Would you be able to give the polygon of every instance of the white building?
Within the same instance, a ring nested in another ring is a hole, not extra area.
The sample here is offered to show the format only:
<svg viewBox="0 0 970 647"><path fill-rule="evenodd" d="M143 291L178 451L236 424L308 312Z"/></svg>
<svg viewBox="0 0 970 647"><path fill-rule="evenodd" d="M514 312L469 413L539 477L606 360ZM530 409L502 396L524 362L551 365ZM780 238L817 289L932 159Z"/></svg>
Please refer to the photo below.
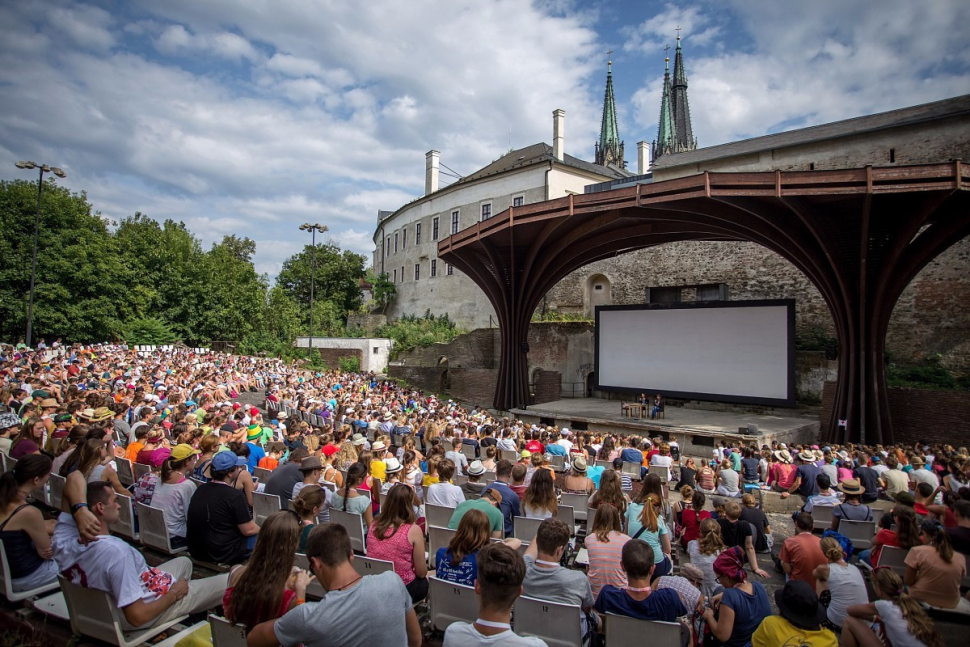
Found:
<svg viewBox="0 0 970 647"><path fill-rule="evenodd" d="M630 176L627 171L612 165L604 167L564 154L564 133L565 111L553 111L553 145L539 143L512 151L472 174L439 190L439 152L432 150L427 153L425 195L392 212L380 211L373 240L375 244L373 266L376 273L384 273L397 287L397 296L386 313L390 320L408 314L423 315L427 310L436 315L448 314L452 320L469 329L489 326L495 314L485 295L472 280L437 258L437 245L440 240L508 208L582 193L587 185Z"/></svg>

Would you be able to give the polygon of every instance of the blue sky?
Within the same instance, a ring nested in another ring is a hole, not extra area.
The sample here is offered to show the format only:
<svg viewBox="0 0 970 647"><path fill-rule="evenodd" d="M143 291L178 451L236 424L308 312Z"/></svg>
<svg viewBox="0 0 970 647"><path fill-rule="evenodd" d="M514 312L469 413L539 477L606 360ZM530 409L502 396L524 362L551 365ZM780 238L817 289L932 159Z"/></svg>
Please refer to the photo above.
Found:
<svg viewBox="0 0 970 647"><path fill-rule="evenodd" d="M423 192L425 151L439 149L442 162L462 174L471 173L512 148L551 140L551 112L566 109L566 152L590 160L599 127L607 50L612 49L620 132L633 167L637 141L655 139L664 51L682 28L694 132L702 146L932 101L970 92L970 3L960 0L858 2L854 1L703 0L695 2L525 0L301 0L91 0L0 3L0 178L34 177L13 167L18 158L62 166L70 175L62 184L87 193L95 208L114 221L139 210L154 218L183 220L207 245L230 232L257 240L257 269L273 277L284 259L309 241L296 227L305 221L326 223L338 244L368 254L377 209L394 209Z"/></svg>

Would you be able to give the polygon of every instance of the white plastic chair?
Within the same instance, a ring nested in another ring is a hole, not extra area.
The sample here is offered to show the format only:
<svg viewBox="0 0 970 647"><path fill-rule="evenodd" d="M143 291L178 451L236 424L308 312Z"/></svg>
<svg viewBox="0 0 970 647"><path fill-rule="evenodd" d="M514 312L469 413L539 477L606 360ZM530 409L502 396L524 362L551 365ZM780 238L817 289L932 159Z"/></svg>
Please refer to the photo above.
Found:
<svg viewBox="0 0 970 647"><path fill-rule="evenodd" d="M872 521L853 521L841 518L839 526L839 533L850 539L853 545L856 550L865 550L871 548L871 541L876 531L876 524Z"/></svg>
<svg viewBox="0 0 970 647"><path fill-rule="evenodd" d="M641 481L641 465L636 462L632 462L624 461L621 468L621 473L626 474L634 481Z"/></svg>
<svg viewBox="0 0 970 647"><path fill-rule="evenodd" d="M260 527L267 517L282 510L281 501L279 495L272 495L259 492L253 492L253 515L255 523Z"/></svg>
<svg viewBox="0 0 970 647"><path fill-rule="evenodd" d="M390 561L371 558L355 555L352 564L357 572L360 576L371 575L375 575L394 570L394 563Z"/></svg>
<svg viewBox="0 0 970 647"><path fill-rule="evenodd" d="M330 513L332 522L343 526L349 534L353 550L362 554L366 555L365 536L364 521L362 515L343 511L335 508L331 508Z"/></svg>
<svg viewBox="0 0 970 647"><path fill-rule="evenodd" d="M429 579L429 593L431 620L435 629L442 631L455 622L463 622L474 623L478 616L478 601L473 587L466 586L441 580L432 576Z"/></svg>
<svg viewBox="0 0 970 647"><path fill-rule="evenodd" d="M663 483L665 483L671 480L670 467L666 466L656 465L648 465L648 473L658 475Z"/></svg>
<svg viewBox="0 0 970 647"><path fill-rule="evenodd" d="M687 628L679 622L650 621L606 613L605 623L606 647L624 647L643 643L648 635L651 647L680 647L682 643L682 634Z"/></svg>
<svg viewBox="0 0 970 647"><path fill-rule="evenodd" d="M812 509L811 515L813 519L813 526L815 530L825 530L831 528L832 518L832 511L835 506L823 505L815 505Z"/></svg>
<svg viewBox="0 0 970 647"><path fill-rule="evenodd" d="M264 468L256 467L254 470L253 476L258 479L260 483L266 483L272 475L272 470Z"/></svg>
<svg viewBox="0 0 970 647"><path fill-rule="evenodd" d="M2 540L0 540L0 579L5 597L11 602L17 602L29 598L35 597L52 590L56 590L59 586L56 580L46 585L37 588L17 592L13 591L12 581L10 575L10 569L6 554L4 545Z"/></svg>
<svg viewBox="0 0 970 647"><path fill-rule="evenodd" d="M460 453L464 455L470 461L475 461L476 457L475 447L473 445L462 443L460 446Z"/></svg>
<svg viewBox="0 0 970 647"><path fill-rule="evenodd" d="M434 570L436 567L436 555L439 549L449 545L457 530L452 530L445 527L437 527L430 524L428 530L429 538L428 542L429 564L429 569Z"/></svg>
<svg viewBox="0 0 970 647"><path fill-rule="evenodd" d="M136 502L136 509L139 521L139 533L142 543L149 547L159 550L167 554L172 555L186 550L187 547L173 548L164 510Z"/></svg>
<svg viewBox="0 0 970 647"><path fill-rule="evenodd" d="M135 462L131 464L133 470L133 474L135 482L139 481L143 477L151 472L151 467L145 464Z"/></svg>
<svg viewBox="0 0 970 647"><path fill-rule="evenodd" d="M905 560L908 553L908 549L890 546L883 546L879 554L879 558L878 563L874 566L881 567L889 567L901 577L903 577L906 569Z"/></svg>
<svg viewBox="0 0 970 647"><path fill-rule="evenodd" d="M571 536L577 534L577 526L575 520L574 508L567 505L558 505L557 518L565 523L570 530Z"/></svg>
<svg viewBox="0 0 970 647"><path fill-rule="evenodd" d="M124 537L137 541L139 540L139 533L135 531L134 516L133 498L127 496L119 495L117 501L120 507L120 514L118 522L110 526L110 530Z"/></svg>
<svg viewBox="0 0 970 647"><path fill-rule="evenodd" d="M315 577L308 585L306 591L306 596L316 599L322 598L326 593L317 579ZM305 570L312 573L309 561L306 555L302 553L296 553L295 558L294 565L298 568Z"/></svg>
<svg viewBox="0 0 970 647"><path fill-rule="evenodd" d="M66 478L54 473L51 473L49 482L50 488L50 503L51 507L57 510L62 510L63 498L63 491L66 485Z"/></svg>
<svg viewBox="0 0 970 647"><path fill-rule="evenodd" d="M131 486L135 481L132 465L130 460L120 457L116 457L115 460L116 471L120 482L125 486Z"/></svg>
<svg viewBox="0 0 970 647"><path fill-rule="evenodd" d="M580 618L582 613L579 605L567 605L523 596L518 598L513 606L514 628L516 634L540 637L549 647L573 647L582 644L582 634Z"/></svg>
<svg viewBox="0 0 970 647"><path fill-rule="evenodd" d="M134 647L161 633L185 619L187 615L178 617L166 622L142 630L124 631L121 625L122 611L118 608L117 603L109 593L95 589L87 588L74 584L61 575L57 577L67 605L72 629L74 633L91 637L121 647Z"/></svg>
<svg viewBox="0 0 970 647"><path fill-rule="evenodd" d="M551 454L547 456L549 457L550 463L552 467L555 472L565 472L565 456L559 455Z"/></svg>
<svg viewBox="0 0 970 647"><path fill-rule="evenodd" d="M211 630L212 642L213 647L246 647L247 643L247 634L245 625L232 623L225 618L211 613L208 617Z"/></svg>
<svg viewBox="0 0 970 647"><path fill-rule="evenodd" d="M536 535L540 524L543 520L541 519L518 516L513 518L513 536L526 543L531 542Z"/></svg>
<svg viewBox="0 0 970 647"><path fill-rule="evenodd" d="M499 450L499 460L507 460L514 464L518 461L519 455L515 450L508 450L503 449Z"/></svg>
<svg viewBox="0 0 970 647"><path fill-rule="evenodd" d="M455 511L455 508L433 504L425 504L425 514L428 526L447 527Z"/></svg>
<svg viewBox="0 0 970 647"><path fill-rule="evenodd" d="M588 521L588 496L584 494L564 493L561 496L561 507L568 506L573 508L574 521L578 522L583 522Z"/></svg>
<svg viewBox="0 0 970 647"><path fill-rule="evenodd" d="M613 469L613 465L612 461L606 460L596 460L595 463L596 466L601 467L605 470L608 469Z"/></svg>

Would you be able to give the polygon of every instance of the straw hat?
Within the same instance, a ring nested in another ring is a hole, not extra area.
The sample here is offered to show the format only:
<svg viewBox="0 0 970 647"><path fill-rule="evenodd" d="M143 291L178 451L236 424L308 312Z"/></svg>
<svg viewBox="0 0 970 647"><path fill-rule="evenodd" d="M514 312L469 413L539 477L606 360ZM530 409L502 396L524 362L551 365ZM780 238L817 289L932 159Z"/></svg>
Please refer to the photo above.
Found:
<svg viewBox="0 0 970 647"><path fill-rule="evenodd" d="M395 473L401 471L403 467L400 462L397 458L391 457L392 458L385 459L386 473Z"/></svg>
<svg viewBox="0 0 970 647"><path fill-rule="evenodd" d="M571 461L571 466L574 471L578 473L585 473L587 470L587 464L585 460L582 456L577 456Z"/></svg>
<svg viewBox="0 0 970 647"><path fill-rule="evenodd" d="M790 464L792 461L792 456L788 450L781 450L773 452L776 459L784 463Z"/></svg>
<svg viewBox="0 0 970 647"><path fill-rule="evenodd" d="M847 479L838 485L839 490L846 494L853 495L860 495L864 493L865 489L861 484L859 479Z"/></svg>
<svg viewBox="0 0 970 647"><path fill-rule="evenodd" d="M486 470L481 460L475 460L468 466L467 471L470 476L477 476L483 474Z"/></svg>

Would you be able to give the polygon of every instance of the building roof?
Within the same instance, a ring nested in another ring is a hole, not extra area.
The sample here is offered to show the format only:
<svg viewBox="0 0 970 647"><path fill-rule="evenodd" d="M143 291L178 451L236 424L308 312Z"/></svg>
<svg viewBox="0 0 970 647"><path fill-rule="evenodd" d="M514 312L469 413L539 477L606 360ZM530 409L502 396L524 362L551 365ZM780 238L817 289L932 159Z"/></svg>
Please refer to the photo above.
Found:
<svg viewBox="0 0 970 647"><path fill-rule="evenodd" d="M695 164L768 150L800 145L825 140L942 119L970 115L970 94L920 105L793 130L664 156L655 159L654 169L671 168L687 164Z"/></svg>
<svg viewBox="0 0 970 647"><path fill-rule="evenodd" d="M562 161L555 160L552 146L544 143L538 143L520 149L511 151L479 170L459 180L450 186L455 186L523 167L554 161L565 166L611 178L626 178L629 174L614 167L605 167L579 159L567 154Z"/></svg>

